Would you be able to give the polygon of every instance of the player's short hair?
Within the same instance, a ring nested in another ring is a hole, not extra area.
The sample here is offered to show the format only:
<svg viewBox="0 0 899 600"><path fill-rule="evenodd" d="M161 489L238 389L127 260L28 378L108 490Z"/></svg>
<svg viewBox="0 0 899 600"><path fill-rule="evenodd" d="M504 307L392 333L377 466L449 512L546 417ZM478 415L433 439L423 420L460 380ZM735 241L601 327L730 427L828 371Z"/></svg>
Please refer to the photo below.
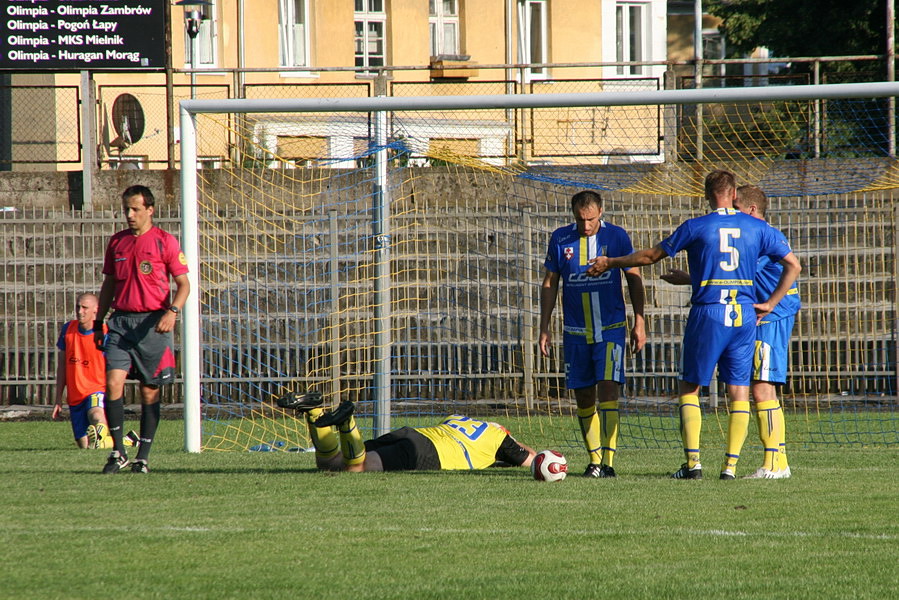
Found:
<svg viewBox="0 0 899 600"><path fill-rule="evenodd" d="M761 217L765 218L768 206L768 200L766 195L759 187L752 185L745 185L737 187L737 200L735 204L737 208L748 205L755 205Z"/></svg>
<svg viewBox="0 0 899 600"><path fill-rule="evenodd" d="M584 190L572 195L571 204L572 211L576 211L578 209L585 208L594 203L600 210L603 206L603 201L601 196L598 192L590 190Z"/></svg>
<svg viewBox="0 0 899 600"><path fill-rule="evenodd" d="M127 188L122 194L122 198L123 202L132 197L137 196L141 196L143 199L145 207L149 208L155 205L155 199L151 191L148 187L141 185L134 185Z"/></svg>
<svg viewBox="0 0 899 600"><path fill-rule="evenodd" d="M705 180L704 190L706 199L711 200L720 196L726 193L730 190L736 190L736 178L734 174L725 170L714 170L708 174Z"/></svg>

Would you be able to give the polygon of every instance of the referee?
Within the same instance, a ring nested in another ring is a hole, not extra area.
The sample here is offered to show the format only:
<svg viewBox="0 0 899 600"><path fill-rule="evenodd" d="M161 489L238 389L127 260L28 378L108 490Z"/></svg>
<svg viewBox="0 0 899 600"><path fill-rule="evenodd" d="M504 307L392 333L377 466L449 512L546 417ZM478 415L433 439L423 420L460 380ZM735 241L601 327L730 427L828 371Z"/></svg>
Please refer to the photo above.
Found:
<svg viewBox="0 0 899 600"><path fill-rule="evenodd" d="M97 319L94 326L95 342L106 351L106 401L105 412L113 442L113 449L103 469L104 474L115 474L130 465L133 473L148 473L148 458L160 418L159 386L173 383L175 374L173 328L190 292L186 259L176 238L153 224L155 201L153 194L147 187L136 185L128 188L122 193L122 205L128 228L115 234L110 240L105 253L103 269L104 279L100 292ZM126 378L137 379L140 383L141 400L140 443L135 461L129 462L123 442L124 407L124 386ZM108 322L108 336L103 336L103 318L111 307L113 312ZM170 277L174 279L176 290L171 300Z"/></svg>

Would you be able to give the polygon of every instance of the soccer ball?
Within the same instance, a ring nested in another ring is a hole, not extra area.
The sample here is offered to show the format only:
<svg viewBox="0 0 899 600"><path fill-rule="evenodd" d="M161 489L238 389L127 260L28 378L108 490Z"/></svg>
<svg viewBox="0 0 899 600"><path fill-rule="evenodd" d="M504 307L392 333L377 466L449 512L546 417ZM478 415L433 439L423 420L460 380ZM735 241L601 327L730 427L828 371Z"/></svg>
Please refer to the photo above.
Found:
<svg viewBox="0 0 899 600"><path fill-rule="evenodd" d="M538 481L546 481L550 482L563 480L566 477L568 468L566 458L559 452L552 450L543 450L536 454L531 465L531 469L534 479Z"/></svg>

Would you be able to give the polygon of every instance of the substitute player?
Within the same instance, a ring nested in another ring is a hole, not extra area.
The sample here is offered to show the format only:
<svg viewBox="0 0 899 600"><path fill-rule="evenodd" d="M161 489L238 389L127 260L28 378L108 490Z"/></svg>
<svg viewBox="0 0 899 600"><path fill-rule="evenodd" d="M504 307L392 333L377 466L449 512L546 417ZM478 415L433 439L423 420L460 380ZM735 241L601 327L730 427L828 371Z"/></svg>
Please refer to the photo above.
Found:
<svg viewBox="0 0 899 600"><path fill-rule="evenodd" d="M321 407L323 400L319 393L304 394L289 394L277 400L279 406L293 409L305 416L309 433L315 448L317 467L324 470L344 470L353 472L372 471L453 470L479 470L494 466L518 466L529 467L535 455L534 450L514 439L506 428L496 423L482 421L459 415L451 415L436 426L415 428L405 427L392 431L373 440L363 441L354 418L354 402L344 401L332 412L325 412Z"/></svg>
<svg viewBox="0 0 899 600"><path fill-rule="evenodd" d="M792 476L786 454L784 417L777 393L777 387L786 383L789 357L789 341L796 315L801 307L798 286L795 282L770 314L760 321L757 327L751 384L751 393L755 403L759 434L764 450L763 465L745 478L783 479ZM734 206L740 211L765 221L769 200L760 188L750 185L739 186ZM768 298L776 287L783 269L781 265L763 256L759 260L755 281L756 297L759 302ZM741 438L740 431L746 431L749 420L748 410L735 410L731 407L729 418L727 454L739 456L745 434ZM661 278L670 283L681 285L690 285L689 273L673 269Z"/></svg>
<svg viewBox="0 0 899 600"><path fill-rule="evenodd" d="M581 191L571 198L571 207L576 223L555 230L551 236L544 264L545 273L540 292L541 313L539 347L543 356L549 356L552 340L550 325L561 282L563 295L563 343L567 388L574 390L580 427L589 458L584 477L606 478L615 477L614 463L619 425L619 386L624 383L624 352L627 327L621 277L624 272L634 316L630 337L632 351L639 352L646 343L644 312L645 293L639 269L632 267L623 270L613 269L595 276L586 273L597 256L619 256L634 252L631 241L625 230L602 219L603 209L601 196L593 191Z"/></svg>
<svg viewBox="0 0 899 600"><path fill-rule="evenodd" d="M700 436L702 415L698 395L701 386L709 384L717 364L720 379L726 383L731 410L749 409L749 387L757 321L767 316L787 293L799 275L802 267L782 236L770 225L734 209L736 183L733 173L719 170L709 174L705 181L705 196L713 212L703 216L687 220L670 236L654 247L616 258L598 257L587 273L599 275L610 269L653 264L682 250L687 250L692 289L691 307L682 344L679 389L679 407L682 436L686 461L672 476L676 479L701 479ZM759 259L762 255L782 265L783 271L771 295L763 302L758 302L754 284ZM739 456L729 453L721 474L721 479L734 479L734 470Z"/></svg>
<svg viewBox="0 0 899 600"><path fill-rule="evenodd" d="M114 235L107 246L103 267L104 279L99 297L98 320L94 327L95 341L98 346L104 343L101 332L102 320L109 308L113 308L106 345L106 375L107 397L105 412L114 448L103 470L107 474L117 473L130 463L123 442L124 404L124 383L128 376L139 380L142 407L140 422L140 444L136 459L131 465L132 472L148 473L148 458L160 417L159 386L174 383L175 363L173 351L173 331L177 316L187 300L189 287L187 262L178 242L173 236L154 225L155 200L150 190L143 186L131 186L122 193L122 206L129 228ZM170 277L174 279L176 291L170 301Z"/></svg>
<svg viewBox="0 0 899 600"><path fill-rule="evenodd" d="M64 324L57 342L59 353L56 378L55 404L51 419L57 419L61 413L63 396L65 396L69 408L71 424L76 444L79 448L110 448L112 444L108 431L104 411L105 383L105 358L94 342L93 328L98 306L98 297L90 292L78 296L76 303L76 319ZM129 432L125 437L126 445L136 445L137 433Z"/></svg>
<svg viewBox="0 0 899 600"><path fill-rule="evenodd" d="M101 351L95 346L93 328L98 306L98 300L95 294L86 293L78 296L76 303L76 319L64 324L57 342L59 352L56 379L55 405L52 414L54 420L60 415L64 395L68 404L72 429L76 445L81 449L110 447L110 441L106 434L107 428L104 412L105 380L105 359Z"/></svg>

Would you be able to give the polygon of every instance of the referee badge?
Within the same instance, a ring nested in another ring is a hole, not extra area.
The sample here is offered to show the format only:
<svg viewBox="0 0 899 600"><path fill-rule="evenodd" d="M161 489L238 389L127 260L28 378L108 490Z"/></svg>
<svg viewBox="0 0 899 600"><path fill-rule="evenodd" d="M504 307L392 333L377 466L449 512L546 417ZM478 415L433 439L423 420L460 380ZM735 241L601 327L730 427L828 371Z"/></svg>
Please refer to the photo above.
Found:
<svg viewBox="0 0 899 600"><path fill-rule="evenodd" d="M187 260L185 254L182 252L180 252L178 257L179 261L182 265L187 265Z"/></svg>
<svg viewBox="0 0 899 600"><path fill-rule="evenodd" d="M139 269L141 273L147 275L152 273L153 269L152 265L149 261L145 260L140 262Z"/></svg>

